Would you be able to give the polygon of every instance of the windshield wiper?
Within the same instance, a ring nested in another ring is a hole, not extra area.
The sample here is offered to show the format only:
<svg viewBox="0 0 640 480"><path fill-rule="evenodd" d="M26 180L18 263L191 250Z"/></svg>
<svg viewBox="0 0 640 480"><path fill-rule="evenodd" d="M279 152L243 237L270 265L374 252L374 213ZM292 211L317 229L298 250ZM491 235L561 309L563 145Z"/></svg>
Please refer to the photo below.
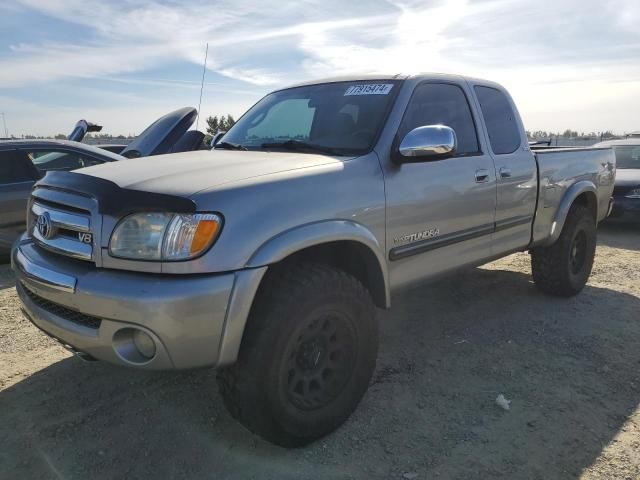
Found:
<svg viewBox="0 0 640 480"><path fill-rule="evenodd" d="M244 151L248 150L247 148L239 144L229 143L231 142L220 142L214 146L215 149L219 148L223 149L232 150L240 150Z"/></svg>
<svg viewBox="0 0 640 480"><path fill-rule="evenodd" d="M293 139L286 140L288 141L280 142L262 143L260 148L281 148L298 151L320 152L332 155L343 155L339 149L320 145L313 144Z"/></svg>

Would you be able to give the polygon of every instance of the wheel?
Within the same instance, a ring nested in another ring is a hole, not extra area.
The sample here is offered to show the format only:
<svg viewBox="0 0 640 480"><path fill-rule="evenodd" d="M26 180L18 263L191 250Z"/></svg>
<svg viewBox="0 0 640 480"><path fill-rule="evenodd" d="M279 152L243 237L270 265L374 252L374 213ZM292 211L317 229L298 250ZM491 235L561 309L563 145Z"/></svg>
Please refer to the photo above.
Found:
<svg viewBox="0 0 640 480"><path fill-rule="evenodd" d="M354 410L366 391L375 367L378 345L378 327L371 295L357 279L343 272L322 264L294 263L275 267L265 278L265 288L260 289L247 324L236 364L219 372L218 381L225 405L231 414L251 431L276 444L289 447L302 446L325 435L340 426Z"/></svg>
<svg viewBox="0 0 640 480"><path fill-rule="evenodd" d="M543 292L559 296L573 296L580 292L585 285L590 275L595 254L597 233L596 232L596 224L592 214L585 206L574 204L570 209L560 236L554 244L548 247L537 247L530 250L533 278L536 285Z"/></svg>

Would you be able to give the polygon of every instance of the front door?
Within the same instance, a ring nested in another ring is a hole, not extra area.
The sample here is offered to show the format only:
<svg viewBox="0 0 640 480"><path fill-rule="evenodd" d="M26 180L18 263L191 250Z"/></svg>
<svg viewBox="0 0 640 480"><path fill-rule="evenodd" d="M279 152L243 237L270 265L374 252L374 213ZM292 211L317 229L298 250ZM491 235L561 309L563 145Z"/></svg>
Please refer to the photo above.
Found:
<svg viewBox="0 0 640 480"><path fill-rule="evenodd" d="M407 163L387 169L385 175L387 202L387 253L389 257L391 282L394 287L432 276L442 271L483 260L491 256L491 235L494 228L496 200L496 178L494 164L490 155L482 151L476 126L479 122L472 112L464 85L445 83L425 82L415 88L398 132L398 139L402 139L406 133L419 126L442 124L453 128L457 138L457 151L454 157L415 163Z"/></svg>

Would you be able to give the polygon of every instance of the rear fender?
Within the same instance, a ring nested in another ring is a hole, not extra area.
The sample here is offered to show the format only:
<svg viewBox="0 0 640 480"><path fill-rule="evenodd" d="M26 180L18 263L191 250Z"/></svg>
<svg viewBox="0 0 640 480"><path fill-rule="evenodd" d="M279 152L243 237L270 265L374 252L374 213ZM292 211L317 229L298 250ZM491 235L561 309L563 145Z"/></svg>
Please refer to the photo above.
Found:
<svg viewBox="0 0 640 480"><path fill-rule="evenodd" d="M544 240L544 245L550 245L556 242L561 233L568 214L571 207L579 196L586 193L594 197L594 203L596 210L596 218L598 218L597 205L597 188L591 181L583 180L576 183L569 187L562 197L557 211L551 226L549 236L545 242Z"/></svg>

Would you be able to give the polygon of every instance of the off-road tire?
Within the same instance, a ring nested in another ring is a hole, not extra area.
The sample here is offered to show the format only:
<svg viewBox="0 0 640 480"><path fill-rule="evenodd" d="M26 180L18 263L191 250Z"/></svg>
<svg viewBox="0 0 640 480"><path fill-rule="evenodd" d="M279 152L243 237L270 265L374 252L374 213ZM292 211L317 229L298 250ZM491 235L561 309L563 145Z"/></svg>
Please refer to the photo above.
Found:
<svg viewBox="0 0 640 480"><path fill-rule="evenodd" d="M323 264L309 263L292 263L273 267L264 279L249 316L237 361L234 365L219 372L218 383L225 405L231 414L249 430L278 445L289 447L303 446L333 431L345 421L357 406L367 389L375 367L378 345L378 328L375 309L370 294L358 280L346 273Z"/></svg>
<svg viewBox="0 0 640 480"><path fill-rule="evenodd" d="M566 297L576 295L583 289L590 275L594 260L597 236L596 222L591 212L585 206L578 204L573 204L569 211L560 236L553 245L546 247L537 247L530 250L533 280L538 288L542 291L549 294Z"/></svg>

